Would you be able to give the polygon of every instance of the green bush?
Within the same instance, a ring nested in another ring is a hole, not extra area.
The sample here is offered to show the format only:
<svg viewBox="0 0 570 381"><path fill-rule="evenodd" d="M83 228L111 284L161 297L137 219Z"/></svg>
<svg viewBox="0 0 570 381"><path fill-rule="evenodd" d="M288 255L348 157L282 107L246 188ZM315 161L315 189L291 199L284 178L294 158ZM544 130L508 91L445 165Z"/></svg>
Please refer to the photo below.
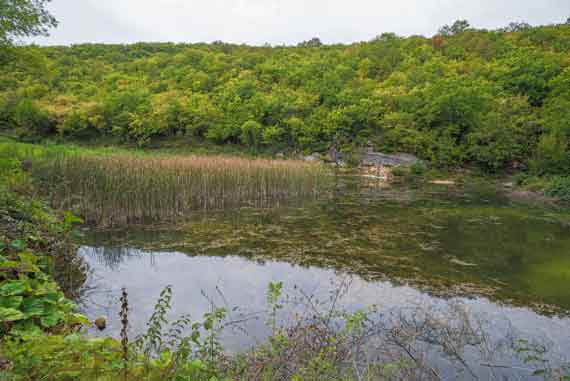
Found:
<svg viewBox="0 0 570 381"><path fill-rule="evenodd" d="M254 149L258 149L262 142L263 132L263 126L259 123L253 120L249 120L242 125L241 130L240 141L249 147Z"/></svg>
<svg viewBox="0 0 570 381"><path fill-rule="evenodd" d="M40 334L44 331L57 331L87 322L82 316L75 313L77 308L66 296L55 280L59 276L63 276L62 265L64 261L67 271L66 276L71 277L76 269L73 264L78 263L71 258L62 259L73 247L70 240L74 224L79 220L70 214L65 214L63 219L56 216L54 212L41 203L16 193L10 188L22 188L27 181L27 173L22 170L22 163L15 157L6 155L9 151L2 151L0 157L0 336L22 337Z"/></svg>
<svg viewBox="0 0 570 381"><path fill-rule="evenodd" d="M65 120L61 126L59 132L64 136L77 139L86 139L95 137L99 135L99 132L94 124L82 113L77 111L70 114Z"/></svg>
<svg viewBox="0 0 570 381"><path fill-rule="evenodd" d="M56 122L47 112L39 107L36 102L29 98L22 98L15 102L12 109L10 110L11 120L19 136L23 138L32 139L49 135L56 132Z"/></svg>
<svg viewBox="0 0 570 381"><path fill-rule="evenodd" d="M545 190L545 194L549 196L555 197L561 199L561 200L570 202L570 176L557 176L552 179L547 185Z"/></svg>
<svg viewBox="0 0 570 381"><path fill-rule="evenodd" d="M526 185L531 181L532 177L529 173L523 172L518 172L514 177L514 183L519 186L523 186Z"/></svg>
<svg viewBox="0 0 570 381"><path fill-rule="evenodd" d="M393 167L391 171L391 174L396 177L402 177L406 175L407 173L406 169L400 166L395 166L397 167Z"/></svg>
<svg viewBox="0 0 570 381"><path fill-rule="evenodd" d="M421 162L414 162L410 167L410 174L414 176L423 176L425 173L427 169L425 165Z"/></svg>
<svg viewBox="0 0 570 381"><path fill-rule="evenodd" d="M555 134L543 135L540 141L535 155L531 163L531 168L533 172L540 175L551 174L559 174L570 173L570 143L565 139L561 139Z"/></svg>

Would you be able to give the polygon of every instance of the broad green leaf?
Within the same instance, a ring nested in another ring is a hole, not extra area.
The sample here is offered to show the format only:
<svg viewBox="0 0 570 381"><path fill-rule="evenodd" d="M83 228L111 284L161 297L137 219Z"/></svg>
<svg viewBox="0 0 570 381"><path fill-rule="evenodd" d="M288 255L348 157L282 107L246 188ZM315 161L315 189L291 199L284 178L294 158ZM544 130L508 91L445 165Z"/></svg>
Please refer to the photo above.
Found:
<svg viewBox="0 0 570 381"><path fill-rule="evenodd" d="M0 308L13 309L18 309L22 303L24 297L20 296L12 296L10 297L4 297L0 298Z"/></svg>
<svg viewBox="0 0 570 381"><path fill-rule="evenodd" d="M23 241L21 240L13 240L10 245L14 250L19 250L17 251L23 250L25 245Z"/></svg>
<svg viewBox="0 0 570 381"><path fill-rule="evenodd" d="M85 339L84 338L83 336L77 333L75 333L65 336L64 340L67 345L72 345L80 342Z"/></svg>
<svg viewBox="0 0 570 381"><path fill-rule="evenodd" d="M66 317L66 323L74 325L75 324L79 324L83 326L87 326L91 325L91 323L89 319L85 316L81 314L78 314L74 313L72 314L68 314Z"/></svg>
<svg viewBox="0 0 570 381"><path fill-rule="evenodd" d="M17 281L10 281L3 283L0 287L0 296L10 296L17 295L21 294L25 292L29 289L29 285L24 281Z"/></svg>
<svg viewBox="0 0 570 381"><path fill-rule="evenodd" d="M10 322L15 321L22 320L26 317L24 315L21 311L11 308L1 308L0 306L0 322Z"/></svg>
<svg viewBox="0 0 570 381"><path fill-rule="evenodd" d="M75 239L80 239L84 237L85 235L81 230L77 229L73 229L71 233L72 237Z"/></svg>
<svg viewBox="0 0 570 381"><path fill-rule="evenodd" d="M39 259L37 256L30 252L23 252L19 254L18 255L18 256L23 263L32 264L30 265L35 265Z"/></svg>
<svg viewBox="0 0 570 381"><path fill-rule="evenodd" d="M20 267L20 263L16 261L13 261L4 259L0 259L0 271L12 270L17 269Z"/></svg>
<svg viewBox="0 0 570 381"><path fill-rule="evenodd" d="M82 224L84 221L80 218L71 213L67 212L64 212L64 224L68 231L69 230L75 225L78 224Z"/></svg>
<svg viewBox="0 0 570 381"><path fill-rule="evenodd" d="M50 304L56 304L61 301L62 297L60 293L58 292L52 292L45 294L43 297L44 302Z"/></svg>
<svg viewBox="0 0 570 381"><path fill-rule="evenodd" d="M39 336L43 334L43 332L40 327L39 327L31 321L23 321L16 323L10 331L10 334L14 336L24 337Z"/></svg>
<svg viewBox="0 0 570 381"><path fill-rule="evenodd" d="M35 297L25 298L22 304L21 310L25 314L26 318L44 315L48 313L44 307L44 303L42 298Z"/></svg>
<svg viewBox="0 0 570 381"><path fill-rule="evenodd" d="M199 370L206 370L207 367L206 366L200 359L195 359L190 363L191 367L196 369Z"/></svg>
<svg viewBox="0 0 570 381"><path fill-rule="evenodd" d="M51 328L55 326L59 323L64 320L64 314L59 311L55 310L50 312L46 315L42 317L40 321L43 326L47 328Z"/></svg>

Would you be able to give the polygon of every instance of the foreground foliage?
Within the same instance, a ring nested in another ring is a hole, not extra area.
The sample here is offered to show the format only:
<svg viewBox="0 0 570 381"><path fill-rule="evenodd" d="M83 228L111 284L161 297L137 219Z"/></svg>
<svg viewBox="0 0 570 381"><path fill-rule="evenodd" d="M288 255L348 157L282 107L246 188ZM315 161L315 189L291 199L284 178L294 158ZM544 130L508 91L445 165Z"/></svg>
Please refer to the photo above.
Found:
<svg viewBox="0 0 570 381"><path fill-rule="evenodd" d="M57 26L57 22L47 9L47 5L52 0L3 0L0 5L0 61L4 58L3 54L6 47L11 45L16 40L25 37L40 36L46 36L50 28Z"/></svg>
<svg viewBox="0 0 570 381"><path fill-rule="evenodd" d="M130 343L128 333L128 294L123 290L123 325L121 342L108 338L88 338L80 334L37 336L22 342L5 340L2 347L10 368L6 375L8 380L206 380L385 380L430 380L453 379L461 374L476 378L568 380L570 368L562 362L548 360L550 348L524 340L511 338L511 332L506 332L501 340L491 341L487 333L493 323L479 320L459 304L442 311L419 307L403 314L392 315L387 311L381 320L376 309L348 312L336 307L344 286L334 291L327 300L319 300L310 295L299 295L291 299L282 293L282 283L271 283L267 293L268 310L265 315L272 333L266 342L240 354L232 355L225 352L220 340L223 330L240 322L232 320L226 309L214 307L201 320L195 321L186 316L169 324L165 318L171 307L172 291L169 287L163 290L147 326L147 331ZM430 350L437 350L453 372L445 373L429 359ZM286 318L291 306L301 304L310 309L305 313Z"/></svg>
<svg viewBox="0 0 570 381"><path fill-rule="evenodd" d="M75 258L74 247L69 241L76 218L68 214L61 218L53 213L47 206L26 196L24 192L30 192L32 187L22 170L20 162L12 158L0 157L0 335L23 336L31 334L40 334L42 330L57 331L68 328L85 321L80 315L75 314L76 305L68 300L54 279L58 280L68 295L72 295L73 291L78 285L72 282L77 279L80 283L82 273L81 262ZM12 187L18 187L24 195L11 191Z"/></svg>

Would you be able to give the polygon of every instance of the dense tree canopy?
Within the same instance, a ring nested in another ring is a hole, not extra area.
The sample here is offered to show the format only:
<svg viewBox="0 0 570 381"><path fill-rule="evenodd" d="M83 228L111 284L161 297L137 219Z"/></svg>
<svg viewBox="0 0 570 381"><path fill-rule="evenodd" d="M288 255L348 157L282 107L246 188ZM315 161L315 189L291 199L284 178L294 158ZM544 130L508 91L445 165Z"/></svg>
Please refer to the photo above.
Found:
<svg viewBox="0 0 570 381"><path fill-rule="evenodd" d="M142 145L168 136L247 146L256 150L324 151L334 143L348 151L372 141L379 150L411 152L440 166L476 165L490 171L499 171L512 166L528 165L539 172L566 173L570 171L570 130L568 115L570 105L570 24L534 27L521 23L496 31L476 30L465 21L459 21L432 38L417 36L402 38L392 34L384 34L370 41L348 45L323 45L317 38L294 47L255 47L221 43L201 44L142 43L130 45L85 44L68 47L19 47L20 54L29 57L33 65L11 62L0 70L0 127L17 131L22 136L39 137L51 134L71 139L110 138Z"/></svg>

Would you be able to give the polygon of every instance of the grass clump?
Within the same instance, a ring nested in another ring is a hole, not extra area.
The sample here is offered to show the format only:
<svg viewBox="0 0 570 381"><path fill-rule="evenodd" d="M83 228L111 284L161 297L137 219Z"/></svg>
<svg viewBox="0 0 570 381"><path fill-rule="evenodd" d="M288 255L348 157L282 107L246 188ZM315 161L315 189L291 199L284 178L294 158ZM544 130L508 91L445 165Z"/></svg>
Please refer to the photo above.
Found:
<svg viewBox="0 0 570 381"><path fill-rule="evenodd" d="M297 161L283 161L260 159L256 160L218 156L212 157L188 156L144 156L129 154L115 154L100 156L88 154L59 154L34 166L34 177L40 180L52 193L52 199L57 206L76 211L89 222L101 225L110 225L165 221L174 221L188 215L191 211L219 209L252 205L264 207L292 198L314 197L322 190L327 178L325 169L321 166Z"/></svg>

